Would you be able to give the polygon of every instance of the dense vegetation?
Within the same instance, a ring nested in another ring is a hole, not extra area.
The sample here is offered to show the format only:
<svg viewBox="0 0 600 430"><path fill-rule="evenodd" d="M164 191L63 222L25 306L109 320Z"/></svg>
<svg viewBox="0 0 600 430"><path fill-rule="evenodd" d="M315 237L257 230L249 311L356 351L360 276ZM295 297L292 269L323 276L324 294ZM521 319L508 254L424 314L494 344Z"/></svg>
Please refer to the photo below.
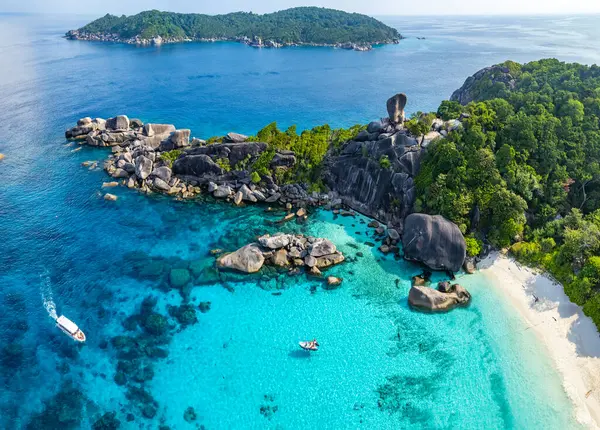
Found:
<svg viewBox="0 0 600 430"><path fill-rule="evenodd" d="M522 65L508 61L503 66L510 74L511 79L497 80L498 69L488 71L471 89L474 101L466 106L445 100L436 113L445 120L463 115L462 128L449 134L447 139L434 141L426 152L416 181L418 190L417 210L442 214L457 223L468 238L484 239L498 247L512 246L513 253L527 263L540 265L556 277L565 287L565 291L574 302L583 305L584 310L600 327L600 112L600 67L561 63L556 60L543 60ZM470 239L471 253L477 252L476 243Z"/></svg>
<svg viewBox="0 0 600 430"><path fill-rule="evenodd" d="M267 143L268 147L267 151L263 152L257 161L253 164L252 169L258 176L271 174L269 167L277 150L289 150L294 152L297 160L296 165L291 169L279 169L275 173L279 184L292 183L308 183L313 191L319 191L324 188L321 177L324 158L328 150L336 150L345 142L355 137L360 131L364 130L366 126L355 125L347 129L333 129L327 124L297 133L296 126L291 126L285 131L278 130L276 123L271 123L258 132L256 136L249 137L249 141L258 141Z"/></svg>
<svg viewBox="0 0 600 430"><path fill-rule="evenodd" d="M160 36L164 38L221 38L232 39L245 36L249 38L260 37L264 40L271 40L282 43L306 43L327 44L351 42L356 43L372 43L380 41L389 41L400 38L399 32L373 18L364 15L316 7L299 7L263 15L241 12L213 16L200 14L184 14L168 12L162 12L155 10L142 12L136 15L119 17L108 14L79 29L82 33L116 34L120 37L126 39L138 36L145 38Z"/></svg>

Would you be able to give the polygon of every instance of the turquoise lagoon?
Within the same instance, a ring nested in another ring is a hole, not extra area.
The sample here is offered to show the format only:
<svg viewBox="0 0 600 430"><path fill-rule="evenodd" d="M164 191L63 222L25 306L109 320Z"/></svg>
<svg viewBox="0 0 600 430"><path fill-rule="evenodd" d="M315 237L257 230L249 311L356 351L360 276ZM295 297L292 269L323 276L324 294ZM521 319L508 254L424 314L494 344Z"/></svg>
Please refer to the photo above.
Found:
<svg viewBox="0 0 600 430"><path fill-rule="evenodd" d="M212 302L208 313L197 312L198 323L185 328L174 325L165 358L153 360L154 378L139 384L156 400L157 414L149 419L125 396L126 388L113 382L119 354L109 343L114 336L128 334L122 322L137 312L146 296L157 298L156 310L167 316L167 306L181 304L181 295L158 280L143 279L138 268L157 259L172 267L211 263L208 251L219 246L230 251L275 228L269 222L281 215L265 213L262 206L239 208L216 202L178 202L162 197L147 197L123 188L114 189L118 202L104 202L100 186L107 177L101 169L89 170L81 166L82 161L104 159L106 152L88 147L74 153L61 134L80 117L126 113L146 121L175 123L201 137L232 131L251 133L273 120L302 128L325 123L344 126L383 116L386 98L398 91L408 92L411 110L431 110L478 68L509 58L522 61L548 56L589 63L596 62L594 17L514 18L388 19L410 38L396 46L382 47L366 54L326 49L255 50L231 43L176 45L157 49L65 41L60 34L87 21L87 17L0 16L0 152L7 156L0 164L0 349L0 428L27 428L32 416L46 410L42 428L57 428L57 411L49 401L62 387L73 386L76 400L62 405L70 418L68 428L90 428L101 413L114 411L123 428L261 428L487 428L578 428L571 405L547 353L509 303L481 275L460 276L459 281L475 296L470 307L439 316L411 312L406 302L411 276L423 271L418 265L383 256L365 242L372 241L365 217L336 217L325 210L312 213L308 225L286 224L282 230L328 237L350 258L348 262L327 272L345 279L340 289L327 292L317 280L284 275L269 281L254 277L202 278L190 293L190 303ZM56 329L44 306L52 302L86 331L89 340L81 349ZM314 337L321 341L321 350L311 355L300 352L296 342ZM191 406L198 416L195 422L184 421L184 411Z"/></svg>

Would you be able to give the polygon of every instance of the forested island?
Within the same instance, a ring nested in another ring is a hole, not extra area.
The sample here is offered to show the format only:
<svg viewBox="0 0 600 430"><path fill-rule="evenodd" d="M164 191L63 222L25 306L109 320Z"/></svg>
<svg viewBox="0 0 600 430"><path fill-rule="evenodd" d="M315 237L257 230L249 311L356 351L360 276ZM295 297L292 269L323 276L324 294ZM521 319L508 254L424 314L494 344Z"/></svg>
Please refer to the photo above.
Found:
<svg viewBox="0 0 600 430"><path fill-rule="evenodd" d="M451 101L443 101L436 114L422 115L418 121L429 123L436 115L442 118L461 118L461 127L443 139L436 140L425 152L416 181L417 189L416 211L440 214L457 223L467 237L468 253L473 256L480 253L483 240L499 248L510 247L511 252L525 263L543 268L563 284L566 293L573 302L583 306L583 311L600 326L600 67L563 63L553 59L522 64L510 62L484 69L468 79L463 86L452 95Z"/></svg>
<svg viewBox="0 0 600 430"><path fill-rule="evenodd" d="M321 46L332 46L357 50L369 50L374 45L396 43L402 38L398 31L369 16L330 9L314 7L298 7L272 13L260 15L249 12L238 12L221 15L187 14L150 10L131 16L116 16L108 14L78 29L67 32L66 38L80 40L116 42L141 45L170 43L192 41L236 41L257 47L277 47L298 45Z"/></svg>
<svg viewBox="0 0 600 430"><path fill-rule="evenodd" d="M145 124L143 130L125 117L112 118L112 123L88 119L67 132L67 138L84 139L92 146L121 146L125 156L117 151L106 167L114 178L124 178L128 186L147 192L158 191L189 199L208 190L213 196L241 202L259 202L338 207L342 204L384 222L401 234L404 241L422 233L422 226L409 230L405 221L412 212L443 216L457 226L462 244L454 238L429 262L423 253L415 258L436 270L458 270L467 255L467 263L485 255L491 249L507 249L526 264L541 267L563 284L567 294L600 327L600 89L600 67L563 63L551 58L522 65L510 61L478 71L449 100L443 101L436 112L418 113L404 119L405 94L398 94L387 101L388 118L347 129L335 129L325 125L298 133L294 126L282 132L274 122L250 137L237 134L190 140L190 131L168 126ZM382 244L382 252L400 252L396 233ZM144 160L136 165L141 154L153 154L154 164ZM436 228L451 230L438 219Z"/></svg>

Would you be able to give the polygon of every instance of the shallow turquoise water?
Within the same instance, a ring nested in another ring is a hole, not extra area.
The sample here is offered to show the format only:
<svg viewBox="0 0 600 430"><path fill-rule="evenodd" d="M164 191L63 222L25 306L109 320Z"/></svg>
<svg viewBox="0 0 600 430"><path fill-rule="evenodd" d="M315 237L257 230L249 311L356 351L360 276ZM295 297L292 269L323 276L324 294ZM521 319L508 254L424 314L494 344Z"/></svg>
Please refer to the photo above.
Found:
<svg viewBox="0 0 600 430"><path fill-rule="evenodd" d="M459 279L474 295L472 306L443 315L426 315L409 311L406 301L411 276L422 271L417 265L387 259L365 244L367 229L360 218L336 218L328 212L313 213L309 225L286 224L282 229L329 237L348 255L357 258L329 272L345 278L341 289L326 292L315 280L284 276L269 282L234 276L193 288L191 302L211 301L211 311L198 315L198 323L175 333L166 347L168 358L154 360L154 379L141 383L156 399L159 410L153 419L146 418L113 380L120 352L105 343L116 335L129 334L122 324L149 294L158 299L157 309L162 313L182 299L161 280L143 279L133 267L159 257L172 268L187 265L189 261L211 261L207 251L218 246L231 250L274 228L264 221L277 218L256 207L237 209L221 203L183 203L164 198L149 198L122 188L113 190L120 198L115 204L103 201L100 186L106 174L81 167L81 161L104 159L106 152L86 148L74 154L61 135L82 115L107 116L124 112L147 121L173 122L201 137L231 131L252 132L271 121L308 127L326 122L338 127L383 116L385 99L398 90L409 93L411 110L431 110L477 68L506 59L527 60L549 55L590 63L597 60L595 18L435 19L389 20L408 36L427 36L426 40L409 39L365 54L327 49L255 50L235 44L166 46L158 50L64 41L59 34L84 22L88 18L0 16L0 152L7 156L0 164L0 348L18 344L22 354L0 360L0 428L25 428L32 415L44 409L44 403L69 381L86 396L73 412L72 428L89 428L101 412L115 411L124 428L156 428L162 423L181 430L200 424L216 428L576 428L572 408L543 349L509 305L478 275ZM85 329L89 341L81 349L54 328L41 299L52 296L57 308ZM317 336L323 348L308 357L297 350L297 341ZM199 417L193 425L185 422L182 415L192 405ZM260 413L261 406L278 409L269 418Z"/></svg>

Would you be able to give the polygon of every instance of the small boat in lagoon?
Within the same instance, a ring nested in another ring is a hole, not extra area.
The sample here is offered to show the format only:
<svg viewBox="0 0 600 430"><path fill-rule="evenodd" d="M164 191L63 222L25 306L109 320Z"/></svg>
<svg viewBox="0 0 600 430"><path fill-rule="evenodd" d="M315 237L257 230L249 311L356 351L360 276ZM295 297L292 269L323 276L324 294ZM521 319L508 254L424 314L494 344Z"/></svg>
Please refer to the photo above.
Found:
<svg viewBox="0 0 600 430"><path fill-rule="evenodd" d="M299 346L303 349L309 351L317 351L319 347L319 343L314 339L311 341L303 341L299 342Z"/></svg>
<svg viewBox="0 0 600 430"><path fill-rule="evenodd" d="M74 340L80 342L85 342L86 337L82 330L73 322L63 315L59 316L56 321L56 326L62 331Z"/></svg>

